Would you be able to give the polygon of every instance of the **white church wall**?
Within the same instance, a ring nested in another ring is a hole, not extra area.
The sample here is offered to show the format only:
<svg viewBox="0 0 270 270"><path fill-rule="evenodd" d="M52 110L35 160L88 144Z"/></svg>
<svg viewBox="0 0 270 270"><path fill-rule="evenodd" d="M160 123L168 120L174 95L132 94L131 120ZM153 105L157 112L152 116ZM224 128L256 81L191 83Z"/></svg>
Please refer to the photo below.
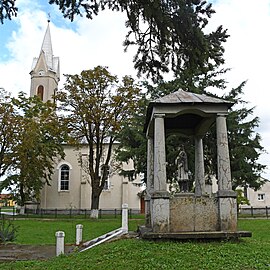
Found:
<svg viewBox="0 0 270 270"><path fill-rule="evenodd" d="M51 186L46 185L42 191L40 207L46 209L52 209L56 208L61 209L90 209L91 205L91 185L89 177L80 165L78 160L80 156L87 159L88 147L83 145L80 150L76 149L73 146L65 145L65 160L60 160L56 161L55 172L52 177ZM130 208L138 210L140 209L140 199L138 195L142 188L133 184L140 182L140 179L138 178L132 182L115 172L110 174L109 181L109 188L101 192L99 209L121 209L123 203L127 203ZM65 191L59 191L59 175L61 166L67 164L70 168L70 173L69 190ZM129 169L133 169L133 163L131 162L122 165L125 166L125 170Z"/></svg>

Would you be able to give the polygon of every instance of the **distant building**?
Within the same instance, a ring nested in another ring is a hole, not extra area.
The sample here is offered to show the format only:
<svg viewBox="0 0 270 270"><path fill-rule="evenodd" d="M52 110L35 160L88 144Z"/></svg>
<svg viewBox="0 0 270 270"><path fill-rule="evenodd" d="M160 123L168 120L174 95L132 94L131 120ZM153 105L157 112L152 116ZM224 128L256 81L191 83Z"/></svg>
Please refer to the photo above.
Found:
<svg viewBox="0 0 270 270"><path fill-rule="evenodd" d="M0 194L0 207L11 207L15 206L15 203L12 198L11 194Z"/></svg>
<svg viewBox="0 0 270 270"><path fill-rule="evenodd" d="M88 151L87 145L81 145L80 150L70 145L64 145L64 150L66 155L64 160L60 159L56 160L55 171L52 177L51 185L45 185L41 192L40 203L40 208L45 209L90 209L91 203L91 190L90 179L80 165L79 159L87 159ZM38 95L44 102L51 99L54 94L57 90L60 77L60 62L58 57L53 56L49 23L42 44L39 57L34 58L31 71L31 81L30 96ZM111 166L111 170L105 186L100 197L100 209L121 209L123 203L127 203L130 208L139 212L143 206L143 202L140 197L141 189L140 185L141 181L139 177L133 181L130 181L113 170L113 166ZM133 170L133 162L131 161L122 165L125 170ZM114 149L118 146L115 143Z"/></svg>
<svg viewBox="0 0 270 270"><path fill-rule="evenodd" d="M261 188L255 191L253 188L248 187L246 191L246 197L249 202L249 205L241 205L240 208L248 208L252 207L257 208L261 208L270 207L270 181L266 179L263 179L267 181L261 186ZM217 190L217 183L215 178L213 176L212 181L212 191L214 194ZM239 189L243 191L244 194L244 189L240 187L236 189Z"/></svg>
<svg viewBox="0 0 270 270"><path fill-rule="evenodd" d="M247 206L249 207L251 206L255 208L266 207L270 207L270 182L268 179L261 187L261 188L256 191L255 190L251 188L247 188L247 198L249 202L250 205ZM240 206L243 207L245 206Z"/></svg>

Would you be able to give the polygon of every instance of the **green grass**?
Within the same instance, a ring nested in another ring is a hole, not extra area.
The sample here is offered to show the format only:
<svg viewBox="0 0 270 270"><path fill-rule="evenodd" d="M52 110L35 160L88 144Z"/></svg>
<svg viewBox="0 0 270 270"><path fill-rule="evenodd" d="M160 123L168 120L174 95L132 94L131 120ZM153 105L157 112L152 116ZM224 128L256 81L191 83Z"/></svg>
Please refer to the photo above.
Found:
<svg viewBox="0 0 270 270"><path fill-rule="evenodd" d="M23 220L19 220L14 223L19 227L18 229L18 236L16 242L19 244L27 244L36 245L40 244L44 245L49 244L55 244L55 232L60 231L65 231L65 243L68 244L75 243L76 224L83 224L83 237L88 240L120 227L119 220L110 220L107 222L102 223L102 227L100 221L96 222L84 220Z"/></svg>
<svg viewBox="0 0 270 270"><path fill-rule="evenodd" d="M253 232L253 238L244 238L237 242L183 242L165 241L161 242L147 241L136 239L126 239L104 244L79 254L73 254L69 256L60 256L47 261L33 261L10 263L1 264L1 270L10 269L80 269L125 270L134 269L138 270L171 269L185 269L204 270L235 269L243 270L264 269L270 269L270 220L261 220L254 219L250 220L239 220L239 230L249 230ZM108 221L99 222L96 223L102 226ZM134 228L139 221L135 221Z"/></svg>
<svg viewBox="0 0 270 270"><path fill-rule="evenodd" d="M13 213L14 209L13 207L0 207L1 212L9 212Z"/></svg>
<svg viewBox="0 0 270 270"><path fill-rule="evenodd" d="M43 219L38 219L14 220L14 224L18 227L18 235L16 241L17 244L44 245L55 244L55 232L60 231L65 231L65 244L74 244L76 235L76 224L83 224L83 240L85 241L90 240L120 227L121 227L121 219L117 217L117 219L99 220L72 219L62 220L53 219L49 220ZM135 220L130 220L129 225L130 230L136 230L138 225L142 223L143 219Z"/></svg>

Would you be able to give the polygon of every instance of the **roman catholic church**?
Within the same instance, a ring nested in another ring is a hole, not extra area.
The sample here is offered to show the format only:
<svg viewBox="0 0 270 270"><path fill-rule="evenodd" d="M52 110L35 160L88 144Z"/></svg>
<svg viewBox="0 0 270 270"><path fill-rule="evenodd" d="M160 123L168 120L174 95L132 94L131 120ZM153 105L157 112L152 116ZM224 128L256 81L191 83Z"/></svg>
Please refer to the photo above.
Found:
<svg viewBox="0 0 270 270"><path fill-rule="evenodd" d="M85 172L80 165L79 160L87 159L88 151L87 145L83 145L78 149L70 145L64 145L65 156L64 160L60 159L55 161L55 169L50 185L45 185L41 192L40 201L40 209L90 209L91 203L91 185L89 176ZM51 99L54 94L57 90L60 79L60 63L59 58L54 56L53 54L50 30L50 24L48 23L40 53L38 57L34 58L30 74L31 78L30 96L38 95L44 102ZM139 184L141 181L139 177L132 182L123 176L113 171L110 173L100 197L100 203L99 208L106 210L121 209L122 204L126 203L130 209L140 212L144 204L139 195L142 188ZM132 162L122 164L124 170L132 170L133 166Z"/></svg>

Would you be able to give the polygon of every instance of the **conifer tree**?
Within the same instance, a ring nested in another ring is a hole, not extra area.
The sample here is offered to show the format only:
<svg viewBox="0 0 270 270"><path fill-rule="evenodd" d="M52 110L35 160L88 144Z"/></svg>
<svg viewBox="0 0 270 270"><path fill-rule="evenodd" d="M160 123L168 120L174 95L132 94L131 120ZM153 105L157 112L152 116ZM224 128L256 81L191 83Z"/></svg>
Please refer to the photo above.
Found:
<svg viewBox="0 0 270 270"><path fill-rule="evenodd" d="M242 82L238 87L231 90L224 98L235 102L235 104L230 110L228 117L228 134L230 151L230 155L233 187L235 188L239 186L246 188L248 186L257 190L266 181L261 178L261 174L266 167L265 165L259 163L259 156L266 151L261 144L261 135L255 131L257 127L258 129L260 121L258 117L254 116L254 107L248 108L248 103L243 100L244 88L246 82Z"/></svg>

